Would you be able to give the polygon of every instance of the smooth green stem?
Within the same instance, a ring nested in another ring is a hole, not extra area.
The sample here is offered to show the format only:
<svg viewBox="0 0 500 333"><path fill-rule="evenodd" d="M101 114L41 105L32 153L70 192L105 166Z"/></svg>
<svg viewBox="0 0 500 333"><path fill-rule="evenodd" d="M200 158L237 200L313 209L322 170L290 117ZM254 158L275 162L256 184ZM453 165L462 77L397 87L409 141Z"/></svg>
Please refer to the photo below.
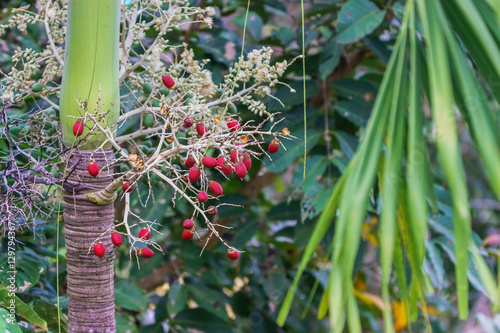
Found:
<svg viewBox="0 0 500 333"><path fill-rule="evenodd" d="M119 115L119 18L120 0L70 0L68 6L68 17L64 66L60 102L60 113L65 143L70 146L74 139L72 128L76 119L71 117L84 118L86 113L108 113L99 121L104 125L111 125L115 123ZM81 148L90 149L97 147L106 139L103 134L89 136ZM85 131L83 135L87 135L92 122L87 119ZM87 106L82 108L82 104Z"/></svg>

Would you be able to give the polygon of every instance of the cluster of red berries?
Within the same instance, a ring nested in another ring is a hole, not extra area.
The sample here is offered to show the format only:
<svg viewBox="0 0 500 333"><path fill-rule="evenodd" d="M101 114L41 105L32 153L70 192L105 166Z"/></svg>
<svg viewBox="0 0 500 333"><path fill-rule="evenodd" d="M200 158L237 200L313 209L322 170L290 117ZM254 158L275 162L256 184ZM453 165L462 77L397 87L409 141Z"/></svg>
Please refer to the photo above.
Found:
<svg viewBox="0 0 500 333"><path fill-rule="evenodd" d="M233 118L228 118L226 124L229 129L233 132L234 132L240 129L241 127L238 121ZM206 125L199 121L196 124L196 130L198 135L202 137L203 136L208 132L208 129ZM191 128L194 124L194 122L192 118L188 117L184 119L184 127L187 128Z"/></svg>
<svg viewBox="0 0 500 333"><path fill-rule="evenodd" d="M252 165L252 161L249 153L243 149L236 148L230 151L230 161L226 160L223 156L217 158L206 156L201 159L202 166L209 169L217 169L226 176L230 176L234 172L240 178L244 178ZM185 161L185 165L189 170L187 177L186 182L195 183L201 178L201 166L198 166L193 156L189 155ZM194 238L194 222L188 218L183 224L184 229L182 235L183 239L188 240ZM223 188L218 182L211 180L208 183L209 190L216 196L221 196L223 193ZM279 141L276 138L269 143L268 149L270 153L276 153L279 149ZM237 260L239 257L239 252L233 248L228 248L227 255L232 260ZM201 203L208 202L208 193L204 191L200 191L197 196L197 200ZM228 122L228 126L231 130L239 128L239 123L233 119ZM217 214L217 208L211 205L206 212L212 216ZM184 124L192 125L193 121L189 118L185 119ZM203 129L201 132L199 129L198 133L201 137L205 133ZM205 128L203 124L199 123L197 128Z"/></svg>
<svg viewBox="0 0 500 333"><path fill-rule="evenodd" d="M210 169L217 169L227 177L235 173L237 177L242 179L246 176L252 165L252 161L249 152L244 149L238 148L233 148L230 152L230 161L221 156L217 158L206 156L202 158L201 163L203 167ZM189 170L188 175L183 177L185 181L191 183L195 183L201 178L201 166L198 166L193 156L189 155L185 161L185 165ZM188 240L193 239L195 232L193 220L188 219L183 222L184 229L182 235L183 239ZM223 188L218 182L211 180L208 183L208 189L216 197L223 195ZM78 119L73 126L73 134L77 137L81 136L84 131L84 125L83 120ZM233 118L228 118L225 123L230 131L235 132L241 128L239 122ZM93 177L97 177L99 173L99 165L94 161L90 161L88 165L88 172ZM163 84L169 89L176 89L175 81L169 76L163 75L162 80ZM199 136L204 136L208 131L207 126L200 121L196 122L196 131ZM118 247L122 245L122 236L114 230L111 235L111 239L114 245ZM279 139L274 139L269 143L268 148L269 153L276 153L279 149ZM99 257L103 257L105 253L104 245L100 242L97 242L94 247L95 254ZM138 250L138 255L147 258L151 257L155 254L150 248L142 248ZM129 193L133 191L134 187L133 182L129 180L122 184L122 189L124 193ZM231 260L237 260L239 257L239 252L231 246L226 253ZM203 203L207 202L209 198L208 193L204 191L200 191L197 195L198 202ZM149 229L142 229L139 234L139 239L148 240L151 235ZM184 119L184 127L189 128L193 126L194 122L192 118L188 117ZM213 216L217 214L217 207L211 205L206 211L206 213ZM243 143L237 142L236 147Z"/></svg>
<svg viewBox="0 0 500 333"><path fill-rule="evenodd" d="M122 238L121 234L115 231L112 231L111 236L112 243L117 247L120 247L122 244ZM101 242L97 242L94 246L94 252L96 256L101 257L105 256L105 247ZM154 253L151 249L147 248L140 248L137 252L140 257L147 258L153 257ZM139 233L139 238L142 240L149 240L151 233L149 229L143 228Z"/></svg>
<svg viewBox="0 0 500 333"><path fill-rule="evenodd" d="M219 170L226 176L230 176L233 172L240 178L244 178L252 165L252 161L249 153L238 149L231 149L230 154L231 163L221 156L216 159L213 157L203 157L201 162L204 167L211 169L215 168ZM188 176L189 183L195 183L201 177L201 167L196 166L196 161L192 156L188 156L185 161L185 166L190 169ZM223 195L222 187L217 182L209 181L209 190L217 196ZM279 141L276 138L269 143L268 149L270 153L276 153L279 148Z"/></svg>

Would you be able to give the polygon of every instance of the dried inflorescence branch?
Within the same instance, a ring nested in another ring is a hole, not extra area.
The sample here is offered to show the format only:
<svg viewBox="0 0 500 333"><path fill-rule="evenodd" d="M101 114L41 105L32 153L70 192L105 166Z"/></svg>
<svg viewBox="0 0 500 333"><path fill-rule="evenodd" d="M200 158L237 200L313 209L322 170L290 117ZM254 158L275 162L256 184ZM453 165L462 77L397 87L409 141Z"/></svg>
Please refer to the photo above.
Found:
<svg viewBox="0 0 500 333"><path fill-rule="evenodd" d="M29 143L29 148L19 146L26 139L14 138L6 131L0 131L0 135L8 141L10 146L18 144L19 154L28 163L36 163L37 168L24 172L15 169L3 170L4 178L12 174L20 180L43 185L56 195L63 181L65 155L83 145L97 135L105 140L94 152L103 152L110 146L114 148L116 157L115 165L121 165L120 173L114 174L114 179L105 189L85 195L96 204L108 204L115 200L117 191L122 188L126 206L124 220L117 223L115 227L124 225L131 247L130 254L143 254L135 245L139 243L149 245L161 251L161 247L153 241L139 238L131 231L139 226L154 231L156 224L141 219L140 215L130 210L130 193L141 182L149 188L147 198L140 198L145 208L153 194L153 184L158 182L174 189L173 203L184 198L193 208L192 220L200 220L204 227L196 225L187 229L186 238L207 234L207 243L214 236L228 247L228 256L233 260L239 252L223 240L216 229L221 227L213 218L216 208L208 207L207 200L219 200L223 194L223 189L215 179L229 179L234 172L240 178L244 178L253 161L279 149L279 138L292 138L286 129L275 130L277 114L268 112L262 98L273 97L271 88L283 83L280 78L291 63L284 62L272 63L273 50L269 48L254 50L246 56L241 56L218 86L212 79L212 74L206 67L209 60L196 61L194 52L185 45L171 45L167 37L170 32L180 29L183 25L196 23L208 28L212 26L215 9L190 7L187 1L135 0L121 7L122 28L120 48L120 83L124 92L120 101L122 113L116 124L106 124L104 120L107 112L100 103L92 110L88 109L87 101L76 95L80 109L80 116L73 119L76 127L74 147L64 147L61 138L61 131L56 118L52 119L58 109L59 82L62 74L64 41L67 1L45 0L38 3L36 13L30 12L28 7L21 7L5 26L0 26L0 33L14 27L26 32L26 24L43 23L47 36L47 47L39 53L29 49L15 51L12 69L1 82L3 103L22 103L27 96L38 97L40 110L31 116L45 128L49 123L53 133L46 135L30 132L38 141ZM13 191L11 185L2 200L14 200L12 193L29 192L27 187ZM257 122L244 120L246 110L262 118ZM37 160L37 149L54 149L50 155L44 154ZM107 230L95 241L97 246L101 237L108 237L117 230ZM157 33L154 38L145 37L152 29ZM80 136L79 125L85 126L85 135ZM9 122L6 111L5 107L3 125ZM113 170L112 165L93 167ZM124 129L133 129L121 135Z"/></svg>
<svg viewBox="0 0 500 333"><path fill-rule="evenodd" d="M0 110L0 143L3 147L0 151L0 206L1 226L4 232L9 223L17 227L29 225L34 228L36 219L50 220L58 209L57 200L58 190L64 180L63 175L64 166L63 157L70 149L61 145L61 132L54 113L44 109L36 113L18 114L14 112L7 114L11 104L7 102ZM82 185L75 182L67 181L67 186L79 190Z"/></svg>

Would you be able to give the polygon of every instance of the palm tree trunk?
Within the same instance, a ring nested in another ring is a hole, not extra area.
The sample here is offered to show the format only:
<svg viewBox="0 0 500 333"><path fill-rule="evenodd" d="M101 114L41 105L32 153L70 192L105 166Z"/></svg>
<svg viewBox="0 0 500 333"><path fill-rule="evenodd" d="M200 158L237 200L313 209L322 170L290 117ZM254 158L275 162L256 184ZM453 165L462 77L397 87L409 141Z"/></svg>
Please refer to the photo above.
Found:
<svg viewBox="0 0 500 333"><path fill-rule="evenodd" d="M106 146L107 151L92 153L92 149L102 146L105 136L97 131L87 136L93 121L86 121L85 131L81 138L87 138L75 147L70 154L65 176L69 180L80 182L84 185L84 189L77 192L66 186L64 190L64 212L67 266L69 332L115 332L113 271L114 251L109 232L114 222L114 213L113 204L105 205L95 205L84 194L98 191L111 183L114 160L110 145ZM87 113L99 113L100 124L105 128L114 124L119 116L119 20L120 0L70 0L68 4L68 17L65 52L60 102L60 114L65 144L71 147L76 143L72 128L77 118L84 118ZM96 161L100 169L98 177L92 178L86 169L90 158ZM105 247L106 253L101 259L93 253L93 243L99 239Z"/></svg>
<svg viewBox="0 0 500 333"><path fill-rule="evenodd" d="M111 241L110 233L106 231L113 227L114 221L114 211L113 204L100 206L91 202L82 194L93 192L102 189L112 181L112 170L104 168L95 179L88 174L87 165L92 151L76 151L70 156L67 171L68 180L77 181L84 185L84 189L78 192L73 192L71 188L66 188L64 194L64 213L67 271L67 282L69 325L69 332L115 332L113 279L114 247ZM91 157L100 165L112 165L113 153L110 151L105 154L95 154ZM92 245L99 237L106 250L104 257L100 258L94 254Z"/></svg>

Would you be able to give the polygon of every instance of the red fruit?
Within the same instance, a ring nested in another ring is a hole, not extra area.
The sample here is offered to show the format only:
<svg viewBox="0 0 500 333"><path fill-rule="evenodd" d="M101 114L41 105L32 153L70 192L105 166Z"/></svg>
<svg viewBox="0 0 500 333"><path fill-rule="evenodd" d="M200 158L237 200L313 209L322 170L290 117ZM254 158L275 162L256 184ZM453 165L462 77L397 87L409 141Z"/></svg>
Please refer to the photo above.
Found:
<svg viewBox="0 0 500 333"><path fill-rule="evenodd" d="M214 216L217 214L217 207L213 206L210 206L207 211L208 214Z"/></svg>
<svg viewBox="0 0 500 333"><path fill-rule="evenodd" d="M203 136L207 131L207 129L205 125L203 123L199 122L198 121L196 128L197 132L199 136Z"/></svg>
<svg viewBox="0 0 500 333"><path fill-rule="evenodd" d="M279 149L279 140L275 139L269 143L268 150L271 153L276 153Z"/></svg>
<svg viewBox="0 0 500 333"><path fill-rule="evenodd" d="M222 168L224 161L225 161L223 157L222 156L218 158L217 161L217 168L220 169Z"/></svg>
<svg viewBox="0 0 500 333"><path fill-rule="evenodd" d="M81 136L83 134L84 130L84 124L80 121L82 120L77 120L74 125L73 128L73 134L77 137Z"/></svg>
<svg viewBox="0 0 500 333"><path fill-rule="evenodd" d="M238 121L232 118L231 118L227 121L227 125L230 130L234 132L235 131L241 128Z"/></svg>
<svg viewBox="0 0 500 333"><path fill-rule="evenodd" d="M221 185L218 182L211 180L209 182L209 188L212 193L216 196L221 196L223 193L223 189Z"/></svg>
<svg viewBox="0 0 500 333"><path fill-rule="evenodd" d="M235 171L236 175L240 178L244 178L245 177L247 173L247 169L245 165L242 163L235 165Z"/></svg>
<svg viewBox="0 0 500 333"><path fill-rule="evenodd" d="M188 177L190 182L192 183L196 182L200 178L201 174L200 168L199 167L195 167L190 169Z"/></svg>
<svg viewBox="0 0 500 333"><path fill-rule="evenodd" d="M243 158L243 163L245 166L248 172L250 170L252 163L250 155L247 153L245 153Z"/></svg>
<svg viewBox="0 0 500 333"><path fill-rule="evenodd" d="M97 176L99 173L99 166L94 162L89 162L88 166L88 170L89 174L93 177L97 177Z"/></svg>
<svg viewBox="0 0 500 333"><path fill-rule="evenodd" d="M123 192L128 193L132 192L134 188L133 183L132 181L129 181L125 182L122 186L122 188Z"/></svg>
<svg viewBox="0 0 500 333"><path fill-rule="evenodd" d="M216 159L212 157L203 157L202 162L203 165L208 168L214 168L216 167L218 163Z"/></svg>
<svg viewBox="0 0 500 333"><path fill-rule="evenodd" d="M189 240L193 238L194 234L194 229L184 229L183 233L182 234L182 238L186 240Z"/></svg>
<svg viewBox="0 0 500 333"><path fill-rule="evenodd" d="M198 201L203 203L207 201L208 201L208 195L205 191L201 191L197 196Z"/></svg>
<svg viewBox="0 0 500 333"><path fill-rule="evenodd" d="M151 236L151 232L148 229L144 228L140 231L139 236L140 239L149 240L150 236Z"/></svg>
<svg viewBox="0 0 500 333"><path fill-rule="evenodd" d="M122 244L122 237L120 233L113 231L111 235L111 239L114 245L118 247L120 247Z"/></svg>
<svg viewBox="0 0 500 333"><path fill-rule="evenodd" d="M235 163L236 163L238 156L238 151L236 149L232 149L230 152L230 157L232 162Z"/></svg>
<svg viewBox="0 0 500 333"><path fill-rule="evenodd" d="M183 223L184 230L185 229L192 229L194 226L194 222L192 220L188 219L186 219Z"/></svg>
<svg viewBox="0 0 500 333"><path fill-rule="evenodd" d="M146 258L151 258L154 254L154 253L151 249L147 248L143 248L139 249L138 253L141 257Z"/></svg>
<svg viewBox="0 0 500 333"><path fill-rule="evenodd" d="M163 75L162 78L163 83L166 87L170 89L176 89L175 82L172 77L165 75Z"/></svg>
<svg viewBox="0 0 500 333"><path fill-rule="evenodd" d="M238 259L239 257L239 252L231 248L228 248L227 253L229 259L233 260L233 261Z"/></svg>
<svg viewBox="0 0 500 333"><path fill-rule="evenodd" d="M196 163L195 159L191 156L188 156L185 162L185 166L188 168L192 168Z"/></svg>
<svg viewBox="0 0 500 333"><path fill-rule="evenodd" d="M194 123L192 119L190 117L186 117L188 118L185 118L184 122L184 126L185 128L189 128L192 127L193 123Z"/></svg>
<svg viewBox="0 0 500 333"><path fill-rule="evenodd" d="M105 253L105 248L103 244L99 243L94 245L94 251L95 255L99 257L103 257Z"/></svg>
<svg viewBox="0 0 500 333"><path fill-rule="evenodd" d="M233 173L233 168L228 162L224 161L222 165L221 169L224 174L224 175L229 176Z"/></svg>
<svg viewBox="0 0 500 333"><path fill-rule="evenodd" d="M238 141L238 142L235 143L236 146L238 146L242 145L242 143Z"/></svg>

